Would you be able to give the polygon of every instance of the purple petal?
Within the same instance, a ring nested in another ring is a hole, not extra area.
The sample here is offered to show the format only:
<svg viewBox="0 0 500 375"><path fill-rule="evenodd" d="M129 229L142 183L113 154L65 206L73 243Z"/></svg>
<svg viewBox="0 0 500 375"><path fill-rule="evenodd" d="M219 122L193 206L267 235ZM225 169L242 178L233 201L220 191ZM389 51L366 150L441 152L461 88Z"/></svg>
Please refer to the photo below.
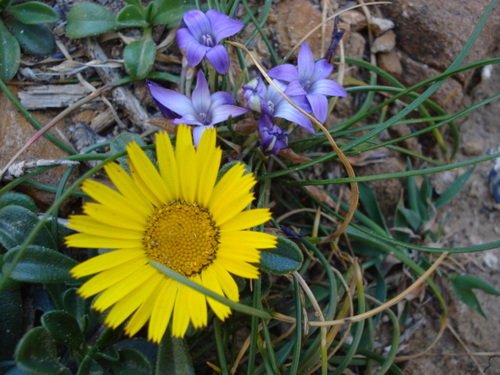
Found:
<svg viewBox="0 0 500 375"><path fill-rule="evenodd" d="M214 128L212 127L214 126L197 126L193 128L193 142L196 147L197 147L205 130Z"/></svg>
<svg viewBox="0 0 500 375"><path fill-rule="evenodd" d="M268 75L272 78L280 80L287 82L290 82L294 80L298 80L298 72L296 66L295 66L291 64L284 64L276 66L268 71Z"/></svg>
<svg viewBox="0 0 500 375"><path fill-rule="evenodd" d="M285 101L281 103L281 105L276 108L274 113L274 117L278 117L286 119L292 122L294 122L303 127L311 133L315 134L311 121L307 117L301 113L295 108Z"/></svg>
<svg viewBox="0 0 500 375"><path fill-rule="evenodd" d="M312 110L311 106L310 106L306 96L305 95L303 96L296 96L291 98L294 102L294 103L305 111L309 113L313 111Z"/></svg>
<svg viewBox="0 0 500 375"><path fill-rule="evenodd" d="M298 78L300 82L311 80L314 72L314 57L310 48L305 41L301 46L298 55Z"/></svg>
<svg viewBox="0 0 500 375"><path fill-rule="evenodd" d="M225 104L234 104L234 101L230 93L221 91L215 93L211 95L211 105L212 107L216 107Z"/></svg>
<svg viewBox="0 0 500 375"><path fill-rule="evenodd" d="M312 86L309 92L312 94L320 94L324 95L333 96L346 97L347 93L343 86L333 80L323 79L315 82Z"/></svg>
<svg viewBox="0 0 500 375"><path fill-rule="evenodd" d="M231 36L239 32L243 27L244 23L233 19L226 15L219 12L215 10L210 10L205 14L210 21L213 33L216 39L217 43L224 38Z"/></svg>
<svg viewBox="0 0 500 375"><path fill-rule="evenodd" d="M172 90L166 89L158 85L148 85L149 91L154 99L159 103L168 109L182 116L187 114L194 113L194 109L191 100L187 97L177 92Z"/></svg>
<svg viewBox="0 0 500 375"><path fill-rule="evenodd" d="M314 67L314 72L312 78L313 82L321 79L325 79L329 77L333 70L333 66L326 61L325 59L322 59L315 62Z"/></svg>
<svg viewBox="0 0 500 375"><path fill-rule="evenodd" d="M187 26L189 30L198 41L202 40L201 39L202 35L208 34L212 34L212 29L210 21L206 15L201 11L196 9L187 12L184 14L183 19Z"/></svg>
<svg viewBox="0 0 500 375"><path fill-rule="evenodd" d="M179 47L180 48L185 50L185 54L189 65L193 67L199 64L205 56L207 52L210 48L203 45L198 42L188 29L183 28L178 30L176 34Z"/></svg>
<svg viewBox="0 0 500 375"><path fill-rule="evenodd" d="M211 104L211 100L209 88L204 74L202 70L198 70L196 86L192 94L192 103L195 113L208 113Z"/></svg>
<svg viewBox="0 0 500 375"><path fill-rule="evenodd" d="M300 83L296 80L293 81L289 83L289 84L283 92L289 96L302 96L307 94L307 93L303 88Z"/></svg>
<svg viewBox="0 0 500 375"><path fill-rule="evenodd" d="M216 124L227 120L231 116L235 118L249 111L245 108L243 108L238 106L226 104L227 105L222 105L212 109L211 116L211 120L212 120L211 124Z"/></svg>
<svg viewBox="0 0 500 375"><path fill-rule="evenodd" d="M178 124L193 125L203 126L206 124L201 123L194 115L190 114L187 115L177 119L174 119L173 122L174 124Z"/></svg>
<svg viewBox="0 0 500 375"><path fill-rule="evenodd" d="M212 65L219 74L225 74L228 72L230 63L228 53L222 45L217 45L206 52L206 56Z"/></svg>
<svg viewBox="0 0 500 375"><path fill-rule="evenodd" d="M149 92L151 96L163 115L165 117L169 119L174 119L180 117L180 115L166 107L160 102L156 99L156 96L159 90L159 89L163 89L163 88L154 82L147 79L146 84Z"/></svg>
<svg viewBox="0 0 500 375"><path fill-rule="evenodd" d="M322 123L324 123L327 117L328 111L328 101L324 95L316 94L310 94L306 96L312 109L312 111L316 118Z"/></svg>

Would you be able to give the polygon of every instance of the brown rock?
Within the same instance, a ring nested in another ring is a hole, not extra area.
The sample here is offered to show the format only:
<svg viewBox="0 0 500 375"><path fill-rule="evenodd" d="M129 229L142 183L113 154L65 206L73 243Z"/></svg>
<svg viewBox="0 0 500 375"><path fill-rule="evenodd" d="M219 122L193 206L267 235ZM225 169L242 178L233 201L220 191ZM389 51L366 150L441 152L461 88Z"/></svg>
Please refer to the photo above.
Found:
<svg viewBox="0 0 500 375"><path fill-rule="evenodd" d="M391 30L389 30L377 38L375 40L370 50L374 53L384 52L386 53L392 51L396 44L396 37L395 33Z"/></svg>
<svg viewBox="0 0 500 375"><path fill-rule="evenodd" d="M298 46L303 37L322 22L322 18L320 10L312 5L309 0L285 0L273 6L273 16L268 19L271 23L271 29L272 37L277 39L277 46L283 55L287 53L293 48ZM326 42L324 46L322 44L323 37L321 27L316 30L307 40L308 43L316 57L319 57L323 47L325 52L326 51L333 28L333 20L326 25L325 35L324 38Z"/></svg>
<svg viewBox="0 0 500 375"><path fill-rule="evenodd" d="M370 28L376 37L394 28L394 22L388 19L376 17L371 17L369 24Z"/></svg>
<svg viewBox="0 0 500 375"><path fill-rule="evenodd" d="M351 31L359 31L364 29L367 27L367 23L366 18L364 14L358 11L354 10L350 10L341 14L339 17L342 23L346 24Z"/></svg>
<svg viewBox="0 0 500 375"><path fill-rule="evenodd" d="M390 74L394 76L395 78L400 79L401 73L402 75L403 69L400 60L396 52L392 51L387 53L381 53L377 54L377 63L380 68Z"/></svg>
<svg viewBox="0 0 500 375"><path fill-rule="evenodd" d="M429 78L439 74L439 71L425 64L420 63L402 54L401 58L401 62L403 69L403 73L401 76L402 83L407 87L415 84L427 78ZM452 110L460 106L464 96L463 89L460 83L453 78L448 78L441 86L430 98L434 100L441 106Z"/></svg>
<svg viewBox="0 0 500 375"><path fill-rule="evenodd" d="M384 13L395 21L398 46L407 54L421 63L426 64L440 71L444 71L459 54L488 4L491 0L457 1L440 1L430 2L426 0L395 0L391 4L382 7ZM500 35L500 8L495 6L483 30L468 56L466 61L476 61L489 56L498 45L498 35ZM462 74L458 80L465 82L468 74Z"/></svg>
<svg viewBox="0 0 500 375"><path fill-rule="evenodd" d="M0 148L0 166L3 168L9 161L37 131L34 128L4 95L0 93L0 112L2 115L0 118L0 138L2 141ZM43 136L38 139L25 151L16 159L16 162L25 161L35 161L41 159L47 159L49 160L58 159L68 155ZM20 185L19 190L26 194L30 195L41 208L45 208L51 205L54 200L54 194L41 190L27 186ZM62 175L65 171L65 167L56 167L48 170L34 178L35 181L55 186L60 182ZM38 119L43 125L48 122L55 116L46 110L45 112L32 112L32 115ZM9 87L13 92L18 91L13 87Z"/></svg>

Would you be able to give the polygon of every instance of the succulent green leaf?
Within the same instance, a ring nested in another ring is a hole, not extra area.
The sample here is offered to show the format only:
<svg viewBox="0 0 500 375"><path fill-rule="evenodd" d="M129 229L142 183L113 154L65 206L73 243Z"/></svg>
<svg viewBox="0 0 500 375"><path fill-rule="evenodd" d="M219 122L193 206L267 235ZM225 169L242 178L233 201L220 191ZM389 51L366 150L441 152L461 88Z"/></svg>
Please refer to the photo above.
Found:
<svg viewBox="0 0 500 375"><path fill-rule="evenodd" d="M39 220L36 214L26 208L21 206L10 205L0 209L0 244L7 249L13 248L24 242L24 241ZM53 248L57 247L56 242L47 228L43 227L34 240L32 244Z"/></svg>
<svg viewBox="0 0 500 375"><path fill-rule="evenodd" d="M34 1L29 1L29 2L7 7L6 12L13 16L18 20L26 24L31 24L29 25L52 23L59 21L59 16L57 12L51 7L49 5Z"/></svg>
<svg viewBox="0 0 500 375"><path fill-rule="evenodd" d="M120 24L116 21L116 15L104 7L94 3L82 3L74 6L68 14L67 19L66 34L71 37L79 38L106 33L120 28Z"/></svg>
<svg viewBox="0 0 500 375"><path fill-rule="evenodd" d="M470 308L478 312L485 318L487 317L480 305L479 301L473 290L469 289L461 288L455 285L452 280L451 285L456 297L464 303Z"/></svg>
<svg viewBox="0 0 500 375"><path fill-rule="evenodd" d="M0 290L0 309L2 316L0 320L0 361L11 360L14 354L14 349L22 335L23 329L23 310L21 294L19 289L9 290L11 289Z"/></svg>
<svg viewBox="0 0 500 375"><path fill-rule="evenodd" d="M36 212L37 208L35 203L32 198L27 195L15 192L10 191L0 196L0 209L7 206L11 205L15 205L23 207L31 211L32 212Z"/></svg>
<svg viewBox="0 0 500 375"><path fill-rule="evenodd" d="M117 17L117 21L119 22L122 27L148 27L149 23L145 19L144 12L140 10L136 7L132 5L128 5L122 9L119 13Z"/></svg>
<svg viewBox="0 0 500 375"><path fill-rule="evenodd" d="M46 55L52 53L55 49L56 44L52 33L46 26L34 24L26 24L16 20L10 20L5 22L23 49L31 53L39 55Z"/></svg>
<svg viewBox="0 0 500 375"><path fill-rule="evenodd" d="M7 29L0 18L0 79L7 81L13 78L17 71L19 67L20 61L20 48L19 44L17 40Z"/></svg>
<svg viewBox="0 0 500 375"><path fill-rule="evenodd" d="M156 49L155 43L150 39L140 39L142 40L135 41L126 46L124 53L124 61L126 69L133 78L139 79L143 78L148 74L152 67L155 59Z"/></svg>
<svg viewBox="0 0 500 375"><path fill-rule="evenodd" d="M185 12L196 8L194 1L190 0L155 0L154 3L156 10L154 17L154 24L170 24L177 21L182 17Z"/></svg>
<svg viewBox="0 0 500 375"><path fill-rule="evenodd" d="M86 356L82 361L78 370L78 371L77 375L104 375L105 373L103 369L99 363L89 356Z"/></svg>
<svg viewBox="0 0 500 375"><path fill-rule="evenodd" d="M111 366L115 374L130 375L153 375L153 369L151 364L144 354L134 349L127 348L119 351L119 361L115 363Z"/></svg>
<svg viewBox="0 0 500 375"><path fill-rule="evenodd" d="M70 314L78 323L81 331L85 331L87 327L86 310L86 301L77 294L77 288L69 288L64 292L63 297L63 301L64 311Z"/></svg>
<svg viewBox="0 0 500 375"><path fill-rule="evenodd" d="M290 240L280 237L278 237L277 247L273 249L267 249L261 250L261 257L260 268L265 271L274 274L281 275L293 272L299 269L303 261L303 254L295 243Z"/></svg>
<svg viewBox="0 0 500 375"><path fill-rule="evenodd" d="M52 283L71 282L75 280L69 275L69 270L78 264L78 262L54 250L45 247L34 245L30 245L16 265L11 275L12 279L25 282L44 283ZM17 247L7 252L4 257L4 268L10 267L15 260L20 249L21 248Z"/></svg>
<svg viewBox="0 0 500 375"><path fill-rule="evenodd" d="M62 344L78 351L82 350L84 346L84 337L77 322L73 316L64 311L58 310L54 310L44 314L41 319L42 324L50 333L55 342L59 344Z"/></svg>
<svg viewBox="0 0 500 375"><path fill-rule="evenodd" d="M172 337L166 333L161 342L159 347L156 365L156 374L178 374L195 375L192 359L187 345L185 341L181 339Z"/></svg>
<svg viewBox="0 0 500 375"><path fill-rule="evenodd" d="M35 327L28 332L20 341L16 349L15 358L19 369L29 374L46 375L52 375L56 374L65 375L70 375L71 371L57 361L57 351L56 346L49 332L43 327Z"/></svg>

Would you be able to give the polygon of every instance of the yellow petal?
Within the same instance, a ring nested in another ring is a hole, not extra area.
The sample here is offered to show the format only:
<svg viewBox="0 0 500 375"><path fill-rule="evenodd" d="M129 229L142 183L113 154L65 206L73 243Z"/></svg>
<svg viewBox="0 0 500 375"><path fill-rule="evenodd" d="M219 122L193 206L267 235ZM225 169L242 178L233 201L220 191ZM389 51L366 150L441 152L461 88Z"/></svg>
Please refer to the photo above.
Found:
<svg viewBox="0 0 500 375"><path fill-rule="evenodd" d="M156 168L147 156L136 143L129 143L127 147L130 163L129 163L133 178L138 187L144 195L157 207L168 202L172 199L172 193L168 189Z"/></svg>
<svg viewBox="0 0 500 375"><path fill-rule="evenodd" d="M143 217L136 213L133 215L127 215L129 210L125 211L112 207L90 202L85 204L83 207L83 212L95 220L105 224L115 223L120 225L123 228L133 230L140 230L144 231L146 227L146 221L147 217Z"/></svg>
<svg viewBox="0 0 500 375"><path fill-rule="evenodd" d="M165 278L157 272L156 276L157 282L155 289L149 296L135 312L125 327L125 331L127 335L132 336L138 332L146 323L150 318L155 304L158 298L160 298L162 289L165 282ZM154 342L160 342L158 340Z"/></svg>
<svg viewBox="0 0 500 375"><path fill-rule="evenodd" d="M119 222L103 224L86 215L71 215L69 219L68 227L87 234L118 239L136 240L141 241L144 235L144 229L140 230L131 230L120 226Z"/></svg>
<svg viewBox="0 0 500 375"><path fill-rule="evenodd" d="M243 211L239 213L228 221L220 225L221 232L225 232L234 231L248 229L263 224L271 218L271 214L268 208L264 208Z"/></svg>
<svg viewBox="0 0 500 375"><path fill-rule="evenodd" d="M219 279L214 267L212 267L213 263L211 266L204 269L201 275L203 285L208 289L222 296L225 295L221 287ZM224 320L229 316L231 312L230 308L226 305L215 300L207 296L207 300L211 308L220 320ZM236 285L233 278L229 276L232 283ZM236 293L237 291L237 285L236 287Z"/></svg>
<svg viewBox="0 0 500 375"><path fill-rule="evenodd" d="M161 290L157 297L157 299L152 312L148 332L148 337L154 342L159 343L170 321L174 307L178 309L175 303L178 292L178 282L168 279L162 283Z"/></svg>
<svg viewBox="0 0 500 375"><path fill-rule="evenodd" d="M216 139L216 129L206 129L202 136L196 153L197 163L199 166L199 182L197 186L197 190L195 199L198 204L203 207L208 207L208 203L213 190L219 169L222 155L222 151L219 147L215 147Z"/></svg>
<svg viewBox="0 0 500 375"><path fill-rule="evenodd" d="M263 249L274 248L277 241L276 237L269 234L255 231L237 231L223 232L221 231L220 241L226 246L231 247L238 247L242 242L246 246L253 247L257 249Z"/></svg>
<svg viewBox="0 0 500 375"><path fill-rule="evenodd" d="M104 271L118 266L131 261L140 261L141 258L143 263L147 263L143 250L139 248L132 248L130 249L121 249L110 251L87 260L72 268L70 272L74 278L79 278Z"/></svg>
<svg viewBox="0 0 500 375"><path fill-rule="evenodd" d="M146 299L148 299L155 290L160 280L154 277L156 274L143 282L143 283L130 293L126 295L115 304L110 310L105 319L105 323L112 328L116 328L128 318L139 306L143 304Z"/></svg>
<svg viewBox="0 0 500 375"><path fill-rule="evenodd" d="M192 323L194 328L199 328L207 326L207 304L205 295L191 288L187 287L183 289L186 290L186 297L189 302L189 311L190 319ZM202 285L202 281L199 274L196 274L190 277L190 279L198 284Z"/></svg>
<svg viewBox="0 0 500 375"><path fill-rule="evenodd" d="M110 249L127 248L137 248L142 246L142 240L129 239L111 238L84 233L77 233L67 236L65 239L67 246L71 247L90 248L106 248Z"/></svg>
<svg viewBox="0 0 500 375"><path fill-rule="evenodd" d="M104 311L117 302L126 295L132 292L144 282L152 277L156 270L148 264L146 264L132 274L107 288L95 299L93 307L99 311Z"/></svg>
<svg viewBox="0 0 500 375"><path fill-rule="evenodd" d="M238 261L233 260L233 259L221 256L216 259L220 265L231 273L239 276L247 278L254 279L258 277L258 269L254 266L250 264L244 262Z"/></svg>
<svg viewBox="0 0 500 375"><path fill-rule="evenodd" d="M156 134L157 147L156 148L158 163L161 176L164 182L168 187L174 198L175 197L179 197L179 183L177 163L170 139L166 132L160 132Z"/></svg>
<svg viewBox="0 0 500 375"><path fill-rule="evenodd" d="M189 323L190 319L189 308L190 301L187 297L189 287L179 283L178 291L175 302L175 307L173 312L172 323L172 336L182 338L187 330Z"/></svg>
<svg viewBox="0 0 500 375"><path fill-rule="evenodd" d="M104 271L96 275L86 282L79 288L78 292L82 297L87 298L96 294L118 283L131 275L139 269L145 264L134 259L122 264Z"/></svg>
<svg viewBox="0 0 500 375"><path fill-rule="evenodd" d="M197 190L199 177L198 175L199 171L191 134L191 129L186 126L179 126L177 134L176 148L175 153L178 169L178 173L180 188L179 195L181 200L183 200L188 203L195 203L195 194Z"/></svg>

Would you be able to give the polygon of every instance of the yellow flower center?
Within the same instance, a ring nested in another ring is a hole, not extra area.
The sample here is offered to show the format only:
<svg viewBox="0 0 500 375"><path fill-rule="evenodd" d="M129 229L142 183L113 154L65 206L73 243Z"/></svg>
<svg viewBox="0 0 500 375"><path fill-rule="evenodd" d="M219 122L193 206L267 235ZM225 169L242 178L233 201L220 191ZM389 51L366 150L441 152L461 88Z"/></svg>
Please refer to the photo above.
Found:
<svg viewBox="0 0 500 375"><path fill-rule="evenodd" d="M170 268L180 274L187 277L200 272L204 268L211 264L216 254L219 242L219 229L215 224L211 214L205 209L196 205L178 201L158 208L149 221L145 232L144 241L145 250L148 257Z"/></svg>

